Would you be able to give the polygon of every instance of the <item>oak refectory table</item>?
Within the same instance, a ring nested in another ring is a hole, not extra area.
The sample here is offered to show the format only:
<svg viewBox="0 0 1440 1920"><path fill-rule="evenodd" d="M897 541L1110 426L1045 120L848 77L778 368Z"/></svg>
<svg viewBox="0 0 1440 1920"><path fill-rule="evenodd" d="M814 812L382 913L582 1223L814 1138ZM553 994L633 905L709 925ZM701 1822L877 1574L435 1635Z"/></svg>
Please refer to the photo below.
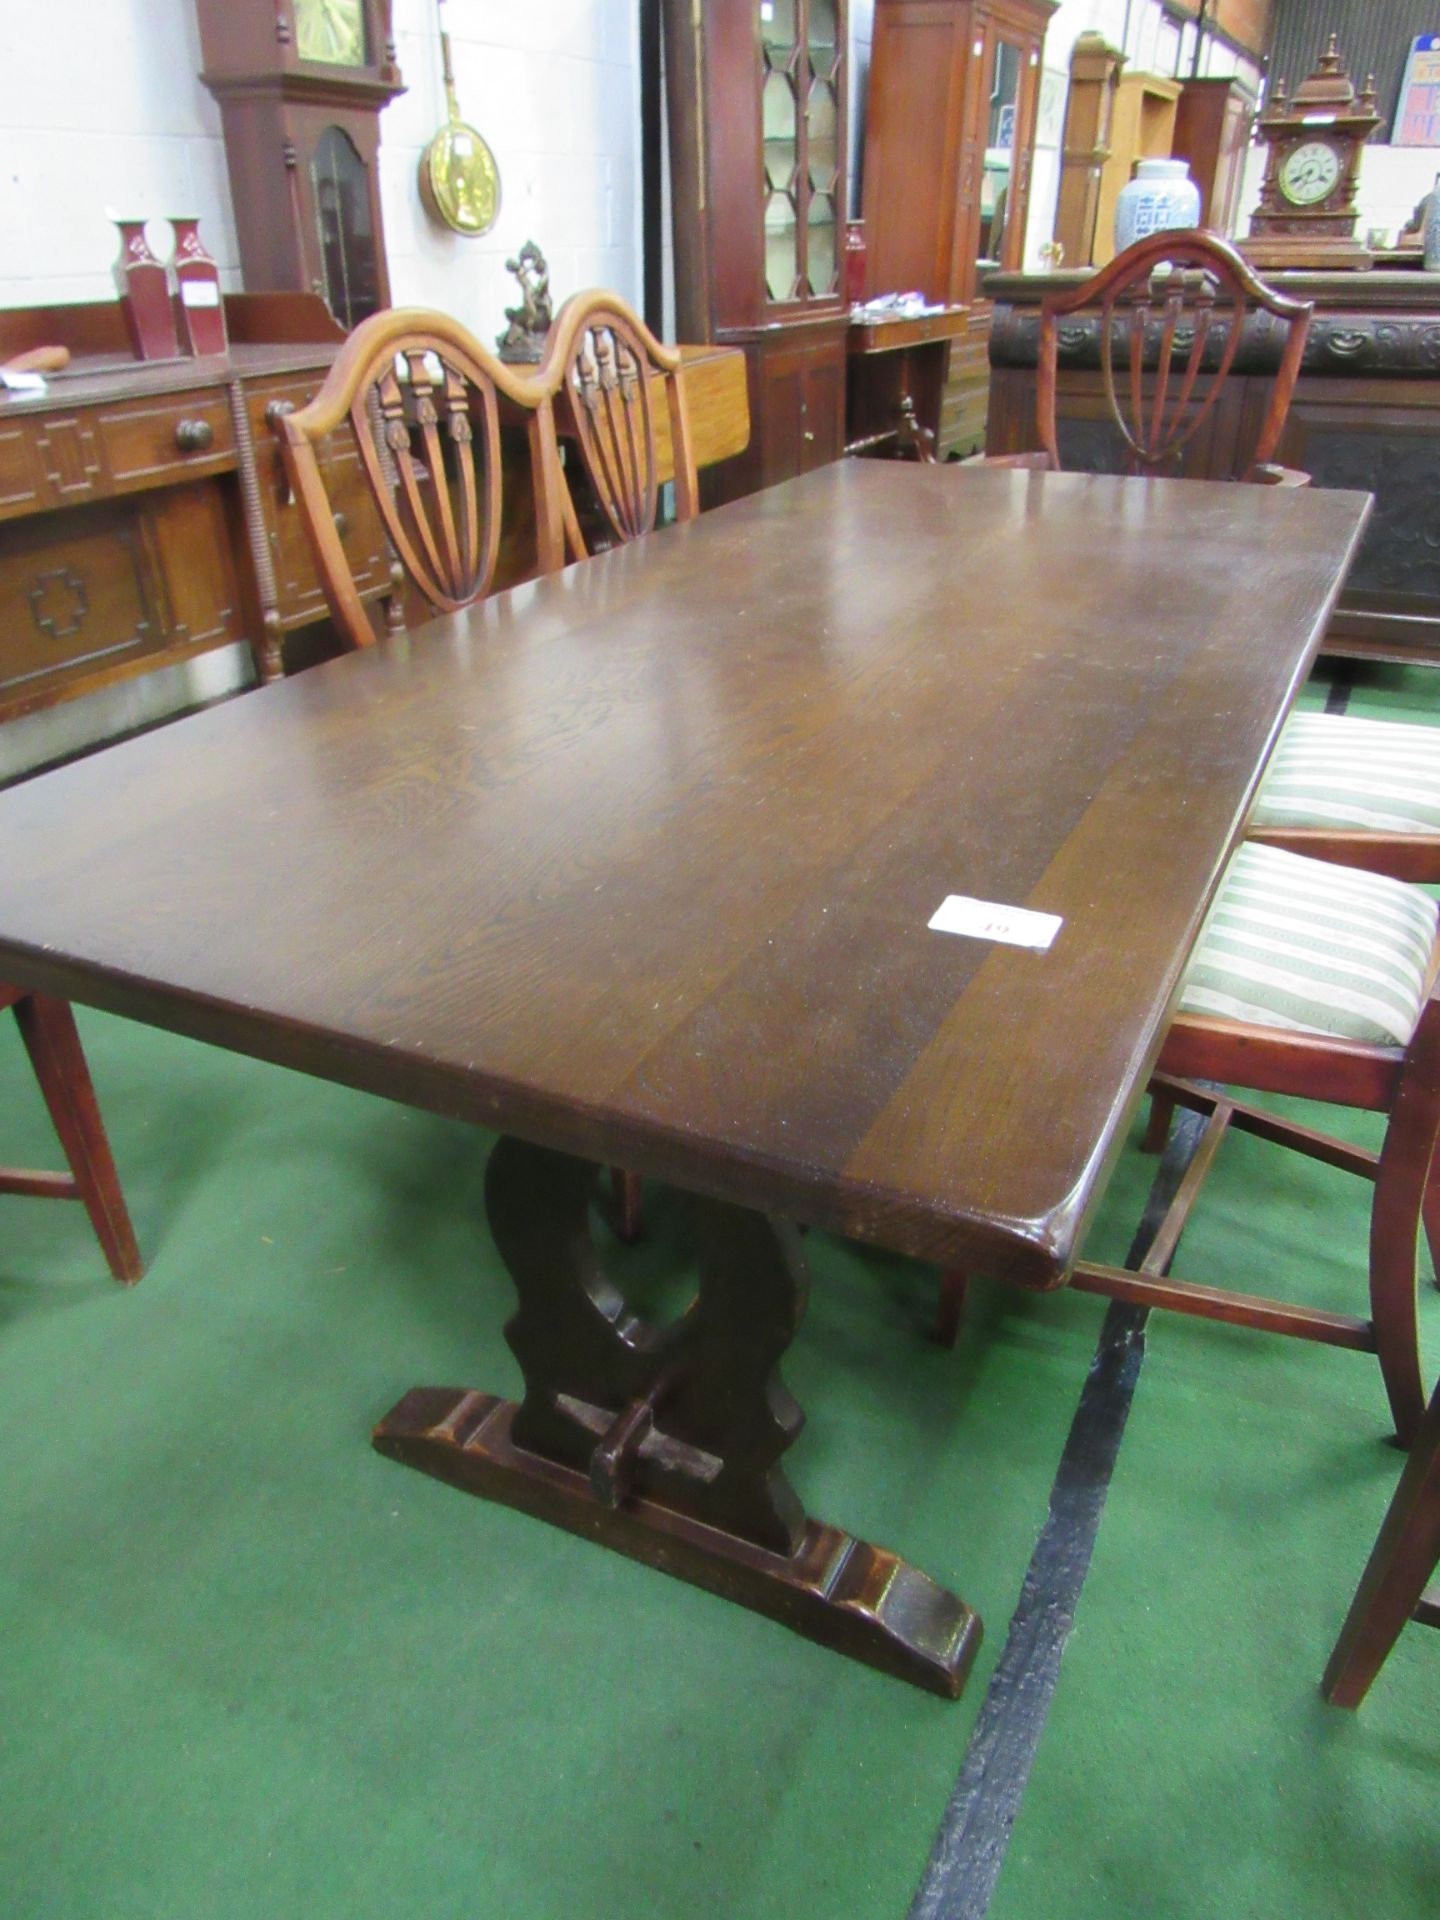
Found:
<svg viewBox="0 0 1440 1920"><path fill-rule="evenodd" d="M0 794L0 977L498 1130L485 1185L490 1226L520 1297L507 1333L525 1381L518 1406L479 1392L415 1388L376 1429L381 1450L722 1592L866 1661L942 1693L959 1693L980 1629L965 1603L892 1554L806 1516L780 1464L803 1421L778 1372L806 1301L800 1222L1042 1288L1063 1284L1157 1051L1180 973L1288 707L1306 675L1364 523L1368 497L1345 493L844 462ZM588 1223L597 1168L611 1162L694 1193L700 1286L690 1312L663 1330L636 1320L605 1276ZM1060 918L1045 951L990 937L1015 907ZM973 935L930 928L949 895L971 900Z"/></svg>

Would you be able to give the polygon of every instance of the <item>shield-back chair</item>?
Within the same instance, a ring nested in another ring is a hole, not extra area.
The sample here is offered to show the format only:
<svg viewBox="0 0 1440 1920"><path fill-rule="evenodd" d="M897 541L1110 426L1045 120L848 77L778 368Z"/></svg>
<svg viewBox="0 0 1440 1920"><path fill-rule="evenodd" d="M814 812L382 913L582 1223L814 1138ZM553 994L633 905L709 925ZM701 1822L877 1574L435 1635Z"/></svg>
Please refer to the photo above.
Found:
<svg viewBox="0 0 1440 1920"><path fill-rule="evenodd" d="M1233 460L1232 479L1288 487L1308 484L1308 475L1275 464L1304 353L1313 305L1282 295L1262 282L1228 241L1205 231L1166 231L1139 240L1080 286L1050 294L1042 302L1037 353L1036 452L980 456L972 465L1061 470L1057 395L1060 364L1071 344L1096 338L1106 405L1127 471L1154 477L1181 477L1189 457L1204 447L1203 470L1212 476L1223 442ZM1249 828L1251 837L1300 852L1410 880L1440 882L1440 733L1427 726L1304 713L1287 724L1266 775ZM1221 395L1247 353L1283 334L1277 367L1254 443L1222 420Z"/></svg>
<svg viewBox="0 0 1440 1920"><path fill-rule="evenodd" d="M663 474L673 474L676 521L688 521L699 511L698 482L679 349L662 344L619 297L602 289L573 294L563 305L549 334L538 378L556 391L556 423L576 451L593 501L595 532L587 542L570 488L562 489L567 549L571 560L584 558L595 546L627 543L655 528Z"/></svg>
<svg viewBox="0 0 1440 1920"><path fill-rule="evenodd" d="M528 431L539 572L551 572L563 564L562 481L551 417L553 389L529 372L505 365L451 317L425 309L394 309L367 318L346 340L319 392L305 408L277 415L274 425L330 611L344 639L357 648L377 637L337 531L321 456L326 439L347 421L394 560L389 625L400 626L403 588L413 588L437 612L455 612L486 596L493 585L500 548L502 495L500 404L503 398L522 411Z"/></svg>
<svg viewBox="0 0 1440 1920"><path fill-rule="evenodd" d="M455 320L437 311L398 309L373 315L348 337L317 396L305 408L276 416L274 425L330 610L342 635L355 647L368 646L377 636L336 530L320 450L327 437L348 420L395 562L386 622L393 631L403 624L404 590L414 588L436 612L456 612L487 596L494 582L500 547L502 498L501 399L522 411L527 424L538 566L542 574L558 570L565 562L566 529L574 520L560 462L553 412L558 376L554 356L541 368L526 372L502 362ZM614 1170L621 1238L638 1233L638 1179ZM688 433L675 436L689 456Z"/></svg>

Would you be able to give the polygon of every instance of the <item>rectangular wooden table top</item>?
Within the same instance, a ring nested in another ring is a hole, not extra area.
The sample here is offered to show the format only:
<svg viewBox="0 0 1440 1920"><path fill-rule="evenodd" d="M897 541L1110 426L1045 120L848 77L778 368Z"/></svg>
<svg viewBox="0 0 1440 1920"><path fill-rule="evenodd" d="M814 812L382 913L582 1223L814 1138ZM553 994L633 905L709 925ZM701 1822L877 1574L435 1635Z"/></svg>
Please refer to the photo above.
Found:
<svg viewBox="0 0 1440 1920"><path fill-rule="evenodd" d="M1044 1285L1062 1280L1158 1045L1183 963L1360 535L1366 495L846 461L749 499L0 794L0 975L419 1105L907 1251ZM926 922L950 893L1057 914L1064 924L1046 953L931 931Z"/></svg>

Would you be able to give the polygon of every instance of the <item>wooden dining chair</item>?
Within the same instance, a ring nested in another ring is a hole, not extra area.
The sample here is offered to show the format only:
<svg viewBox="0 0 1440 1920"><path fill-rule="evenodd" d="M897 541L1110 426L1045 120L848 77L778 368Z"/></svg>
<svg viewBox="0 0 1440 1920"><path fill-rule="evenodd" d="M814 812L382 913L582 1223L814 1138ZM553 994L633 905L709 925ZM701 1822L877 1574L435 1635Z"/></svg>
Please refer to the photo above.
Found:
<svg viewBox="0 0 1440 1920"><path fill-rule="evenodd" d="M1106 405L1127 472L1155 477L1176 477L1202 429L1214 427L1219 403L1240 356L1243 336L1252 313L1268 315L1271 327L1285 329L1279 364L1253 445L1235 435L1233 478L1264 484L1308 485L1308 476L1273 464L1305 351L1313 304L1280 294L1260 280L1232 245L1215 233L1172 229L1138 240L1080 286L1050 294L1042 302L1038 351L1036 426L1041 448L1037 454L980 456L984 464L1061 469L1056 403L1060 358L1069 338L1096 330Z"/></svg>
<svg viewBox="0 0 1440 1920"><path fill-rule="evenodd" d="M352 647L369 646L377 634L355 582L334 522L319 450L326 437L348 419L395 561L386 621L392 632L403 625L403 599L407 582L438 612L456 612L486 596L494 582L501 532L502 482L499 397L524 410L528 432L538 565L543 575L565 564L566 528L575 520L560 462L553 413L558 361L529 374L503 363L449 315L422 309L397 309L376 314L350 333L320 391L305 408L275 416L274 425L332 617ZM616 1232L626 1242L639 1237L639 1177L615 1168ZM686 453L692 483L694 471L687 430L675 437Z"/></svg>
<svg viewBox="0 0 1440 1920"><path fill-rule="evenodd" d="M1408 1620L1440 1627L1440 1586L1428 1586L1440 1564L1440 1390L1437 1386L1324 1674L1321 1691L1332 1704L1348 1708L1358 1707Z"/></svg>
<svg viewBox="0 0 1440 1920"><path fill-rule="evenodd" d="M1434 1253L1440 1253L1440 1194L1431 1179L1440 1121L1440 947L1435 900L1405 882L1248 843L1233 856L1189 963L1151 1087L1155 1102L1148 1145L1160 1146L1177 1104L1206 1115L1206 1127L1187 1174L1139 1270L1080 1262L1070 1282L1083 1291L1376 1354L1399 1438L1408 1446L1420 1427L1424 1406L1416 1317L1416 1241L1423 1225ZM1369 1315L1323 1311L1236 1289L1178 1279L1169 1270L1187 1220L1226 1133L1232 1127L1374 1182L1369 1241ZM1203 1082L1386 1113L1388 1127L1378 1155L1266 1111ZM937 1338L952 1345L959 1328L967 1276L954 1270L942 1276Z"/></svg>
<svg viewBox="0 0 1440 1920"><path fill-rule="evenodd" d="M115 1280L131 1285L142 1277L143 1266L71 1008L63 1001L0 982L0 1009L11 1008L70 1169L67 1173L0 1167L0 1193L82 1200Z"/></svg>
<svg viewBox="0 0 1440 1920"><path fill-rule="evenodd" d="M578 453L596 526L587 540L569 483L562 479L561 498L568 558L581 561L599 547L625 544L654 530L659 508L661 476L667 465L673 470L675 520L691 521L699 511L699 489L680 352L660 342L622 299L607 290L591 290L572 295L559 310L548 337L537 380L556 392L555 426ZM619 1237L628 1242L638 1238L641 1228L641 1181L638 1175L616 1168L612 1174ZM657 386L664 392L663 414L657 403Z"/></svg>
<svg viewBox="0 0 1440 1920"><path fill-rule="evenodd" d="M557 423L576 450L598 515L600 544L623 544L653 530L656 523L662 470L673 467L676 521L690 521L699 510L698 480L679 349L662 344L618 295L600 289L572 295L562 306L549 335L538 379L557 390ZM585 558L596 543L585 538L569 486L561 491L569 558ZM663 393L663 414L657 402L657 386Z"/></svg>
<svg viewBox="0 0 1440 1920"><path fill-rule="evenodd" d="M969 464L1060 471L1057 380L1068 337L1096 331L1106 406L1128 472L1159 477L1182 477L1187 452L1207 425L1218 424L1217 408L1240 355L1246 321L1256 315L1284 336L1279 363L1254 445L1229 427L1236 464L1232 479L1290 487L1308 484L1308 475L1275 464L1307 341L1313 303L1294 300L1267 286L1227 241L1206 231L1170 231L1139 240L1079 287L1048 295L1042 303L1037 364L1036 432L1041 446L1035 453L981 456ZM1259 796L1249 832L1268 844L1413 881L1440 882L1440 731L1421 725L1307 714L1293 717L1282 735Z"/></svg>
<svg viewBox="0 0 1440 1920"><path fill-rule="evenodd" d="M316 397L305 408L276 415L273 425L334 623L353 647L367 646L377 636L344 552L326 487L320 451L327 437L347 420L394 559L388 620L392 629L403 623L402 593L408 582L436 612L456 612L488 594L494 581L501 531L502 481L499 406L502 397L524 411L528 430L539 571L551 572L564 563L563 485L552 420L553 385L503 363L456 321L439 312L399 308L374 315L350 333Z"/></svg>

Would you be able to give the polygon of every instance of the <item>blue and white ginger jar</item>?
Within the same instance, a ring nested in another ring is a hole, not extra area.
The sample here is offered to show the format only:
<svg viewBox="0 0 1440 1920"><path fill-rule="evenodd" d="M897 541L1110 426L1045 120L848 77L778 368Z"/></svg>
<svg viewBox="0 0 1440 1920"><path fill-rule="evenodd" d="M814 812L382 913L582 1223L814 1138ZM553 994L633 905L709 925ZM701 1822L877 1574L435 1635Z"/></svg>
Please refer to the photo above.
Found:
<svg viewBox="0 0 1440 1920"><path fill-rule="evenodd" d="M1189 176L1185 160L1160 158L1139 160L1135 178L1121 189L1116 202L1114 239L1117 253L1155 232L1170 229L1190 229L1199 225L1201 199L1199 189Z"/></svg>

